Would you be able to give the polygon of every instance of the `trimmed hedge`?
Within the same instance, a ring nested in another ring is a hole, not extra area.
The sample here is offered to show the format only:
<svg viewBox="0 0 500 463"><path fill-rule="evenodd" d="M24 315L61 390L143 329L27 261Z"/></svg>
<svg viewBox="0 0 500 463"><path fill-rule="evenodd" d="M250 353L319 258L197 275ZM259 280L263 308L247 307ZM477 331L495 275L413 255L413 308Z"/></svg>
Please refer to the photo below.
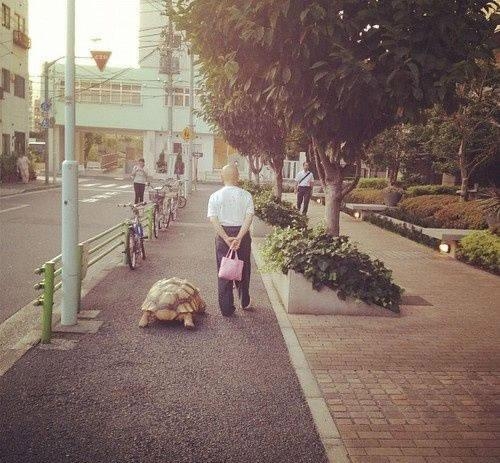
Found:
<svg viewBox="0 0 500 463"><path fill-rule="evenodd" d="M459 197L448 195L425 195L412 198L403 199L398 205L399 208L385 211L386 215L424 227L441 228L474 229L482 229L487 228L483 209L480 201L461 201Z"/></svg>
<svg viewBox="0 0 500 463"><path fill-rule="evenodd" d="M356 188L349 193L344 199L344 203L367 204L384 204L384 195L383 190L379 189L360 188Z"/></svg>
<svg viewBox="0 0 500 463"><path fill-rule="evenodd" d="M238 185L240 187L248 191L254 196L263 192L270 192L272 191L272 187L270 184L264 183L258 185L255 183L249 180L239 180Z"/></svg>
<svg viewBox="0 0 500 463"><path fill-rule="evenodd" d="M465 237L459 242L459 246L457 252L457 257L463 261L479 267L496 274L500 274L500 237L487 230L482 230L470 234Z"/></svg>
<svg viewBox="0 0 500 463"><path fill-rule="evenodd" d="M357 188L358 189L374 189L381 190L387 187L388 183L387 179L383 178L361 178L358 183Z"/></svg>
<svg viewBox="0 0 500 463"><path fill-rule="evenodd" d="M438 185L418 185L416 186L408 187L405 192L405 197L414 197L426 195L454 195L458 187L454 186Z"/></svg>

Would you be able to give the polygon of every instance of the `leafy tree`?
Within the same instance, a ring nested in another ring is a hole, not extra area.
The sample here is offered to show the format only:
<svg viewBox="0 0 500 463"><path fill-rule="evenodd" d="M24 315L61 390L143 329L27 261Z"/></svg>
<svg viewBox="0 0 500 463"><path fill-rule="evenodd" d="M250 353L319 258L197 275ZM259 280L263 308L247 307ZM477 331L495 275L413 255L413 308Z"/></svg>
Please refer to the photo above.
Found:
<svg viewBox="0 0 500 463"><path fill-rule="evenodd" d="M477 73L477 59L491 60L490 44L495 28L480 11L487 2L476 0L398 0L388 1L366 0L286 0L279 2L271 0L218 0L195 0L179 3L181 27L187 31L204 68L208 72L221 58L225 63L231 86L248 94L259 106L263 102L289 126L299 125L311 139L320 175L325 184L327 232L339 235L339 218L342 199L357 183L361 167L362 147L385 129L397 123L415 119L423 109L442 101L450 111L458 106L454 87ZM344 182L347 170L355 166L357 174L353 182Z"/></svg>

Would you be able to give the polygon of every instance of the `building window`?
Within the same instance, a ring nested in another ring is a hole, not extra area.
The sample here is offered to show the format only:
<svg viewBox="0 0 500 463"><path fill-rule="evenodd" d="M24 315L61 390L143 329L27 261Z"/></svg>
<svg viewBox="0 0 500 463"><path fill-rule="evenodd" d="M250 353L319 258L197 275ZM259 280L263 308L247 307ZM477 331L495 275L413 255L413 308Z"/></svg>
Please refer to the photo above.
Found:
<svg viewBox="0 0 500 463"><path fill-rule="evenodd" d="M98 81L79 79L75 79L75 98L76 102L98 104L138 105L142 105L141 90L141 85L116 82L105 82L101 83ZM56 93L60 99L63 99L64 91L64 80L60 80L57 85Z"/></svg>
<svg viewBox="0 0 500 463"><path fill-rule="evenodd" d="M14 95L21 98L25 98L25 79L22 77L16 74L15 76L14 85Z"/></svg>
<svg viewBox="0 0 500 463"><path fill-rule="evenodd" d="M6 92L10 92L10 71L4 68L3 67L2 72L1 80L3 91Z"/></svg>
<svg viewBox="0 0 500 463"><path fill-rule="evenodd" d="M25 153L26 145L26 136L24 132L16 132L18 131L14 132L14 153L18 155L24 154Z"/></svg>
<svg viewBox="0 0 500 463"><path fill-rule="evenodd" d="M2 155L7 156L5 155L10 155L10 135L8 134L2 134Z"/></svg>
<svg viewBox="0 0 500 463"><path fill-rule="evenodd" d="M15 13L14 16L14 30L20 31L21 29L21 16L17 13Z"/></svg>
<svg viewBox="0 0 500 463"><path fill-rule="evenodd" d="M189 107L189 88L174 88L173 91L173 106ZM165 105L168 106L168 96L166 93L165 98Z"/></svg>
<svg viewBox="0 0 500 463"><path fill-rule="evenodd" d="M7 5L3 4L2 5L2 25L8 29L10 29L10 14L11 10L10 9Z"/></svg>

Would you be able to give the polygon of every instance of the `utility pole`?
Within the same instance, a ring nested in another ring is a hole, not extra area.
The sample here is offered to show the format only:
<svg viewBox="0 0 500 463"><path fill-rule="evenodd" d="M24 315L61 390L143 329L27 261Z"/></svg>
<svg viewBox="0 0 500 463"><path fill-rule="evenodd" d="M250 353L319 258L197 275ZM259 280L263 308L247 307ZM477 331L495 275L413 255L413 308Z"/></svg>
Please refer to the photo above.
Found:
<svg viewBox="0 0 500 463"><path fill-rule="evenodd" d="M79 294L80 262L78 244L78 227L79 223L78 210L78 163L75 159L75 94L74 90L75 72L75 0L67 0L67 33L65 74L65 159L62 165L62 291L61 325L75 325L77 321Z"/></svg>
<svg viewBox="0 0 500 463"><path fill-rule="evenodd" d="M49 155L48 146L49 148L48 125L44 129L44 139L45 143L44 152L45 176L45 184L49 184ZM48 81L49 63L45 62L44 65L43 78L44 76L44 97L45 109L48 109L49 99L49 85Z"/></svg>
<svg viewBox="0 0 500 463"><path fill-rule="evenodd" d="M189 90L189 129L190 135L188 143L187 178L187 194L190 194L192 190L192 185L193 171L192 167L193 161L193 149L194 127L193 121L194 103L194 57L193 52L191 47L187 50L189 51L190 65Z"/></svg>
<svg viewBox="0 0 500 463"><path fill-rule="evenodd" d="M166 42L166 53L164 57L167 67L167 128L168 132L167 141L167 156L173 156L173 81L173 27L171 15L172 4L172 0L168 0L166 3L167 31ZM167 167L168 165L168 159L167 161Z"/></svg>

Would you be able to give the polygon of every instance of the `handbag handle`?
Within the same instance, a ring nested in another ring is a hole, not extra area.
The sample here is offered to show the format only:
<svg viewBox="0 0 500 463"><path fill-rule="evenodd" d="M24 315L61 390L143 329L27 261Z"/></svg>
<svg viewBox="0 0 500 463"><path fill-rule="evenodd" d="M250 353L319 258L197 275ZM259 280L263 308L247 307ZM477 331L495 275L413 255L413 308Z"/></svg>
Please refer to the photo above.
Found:
<svg viewBox="0 0 500 463"><path fill-rule="evenodd" d="M238 259L238 255L236 250L234 249L229 248L227 253L225 257L231 259L233 259L233 252L235 255L236 259Z"/></svg>

